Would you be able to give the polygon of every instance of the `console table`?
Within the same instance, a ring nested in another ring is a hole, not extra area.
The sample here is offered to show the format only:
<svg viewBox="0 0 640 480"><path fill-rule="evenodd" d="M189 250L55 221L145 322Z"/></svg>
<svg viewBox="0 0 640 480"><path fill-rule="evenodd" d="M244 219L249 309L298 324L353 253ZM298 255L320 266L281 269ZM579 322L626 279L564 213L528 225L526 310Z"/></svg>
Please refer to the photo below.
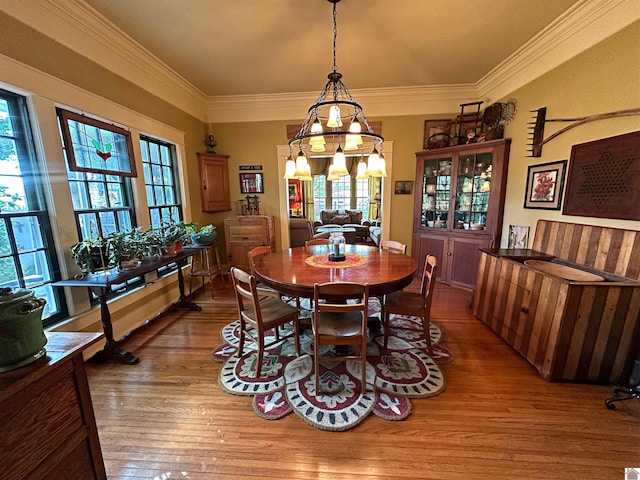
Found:
<svg viewBox="0 0 640 480"><path fill-rule="evenodd" d="M139 362L139 358L121 348L113 336L113 330L107 298L112 286L121 284L134 278L139 277L173 263L178 265L178 276L179 298L172 306L176 308L184 308L200 312L201 307L192 302L185 293L183 273L182 268L186 263L188 258L194 254L193 250L186 249L174 256L168 257L161 257L151 260L145 260L136 268L119 271L115 269L94 273L85 273L73 278L53 283L53 286L62 287L83 287L88 288L98 297L101 311L101 320L105 338L105 347L91 359L98 362L112 361L124 364L135 364Z"/></svg>

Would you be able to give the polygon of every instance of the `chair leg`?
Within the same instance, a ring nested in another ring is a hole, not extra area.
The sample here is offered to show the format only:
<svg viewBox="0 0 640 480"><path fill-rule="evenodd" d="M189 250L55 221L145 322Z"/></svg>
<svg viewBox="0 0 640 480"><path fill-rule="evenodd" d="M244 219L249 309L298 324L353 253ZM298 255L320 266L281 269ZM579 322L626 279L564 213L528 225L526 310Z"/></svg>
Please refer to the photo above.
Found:
<svg viewBox="0 0 640 480"><path fill-rule="evenodd" d="M243 321L241 319L240 328L239 349L238 357L241 357L243 354L244 343L245 339L245 325Z"/></svg>
<svg viewBox="0 0 640 480"><path fill-rule="evenodd" d="M263 340L261 337L260 339L258 351L258 354L256 370L256 378L260 378L261 377L261 373L262 363L264 351L264 345Z"/></svg>
<svg viewBox="0 0 640 480"><path fill-rule="evenodd" d="M429 356L432 357L433 355L433 349L430 334L430 323L429 319L424 318L422 319L423 327L423 338L425 339L427 346L427 351Z"/></svg>
<svg viewBox="0 0 640 480"><path fill-rule="evenodd" d="M390 321L389 318L390 314L387 310L383 308L383 311L381 316L384 332L384 343L383 341L384 348L387 348L388 344L389 332L390 329L389 325Z"/></svg>
<svg viewBox="0 0 640 480"><path fill-rule="evenodd" d="M300 333L299 322L298 318L297 318L293 320L295 348L296 348L296 356L299 357L301 348L300 345Z"/></svg>
<svg viewBox="0 0 640 480"><path fill-rule="evenodd" d="M314 344L314 367L315 377L316 391L316 395L317 395L321 394L320 387L319 357L319 350Z"/></svg>
<svg viewBox="0 0 640 480"><path fill-rule="evenodd" d="M361 353L360 351L361 356L362 370L362 395L366 394L367 389L366 372L366 364L367 366L366 357L366 336L363 340L363 343L361 347Z"/></svg>

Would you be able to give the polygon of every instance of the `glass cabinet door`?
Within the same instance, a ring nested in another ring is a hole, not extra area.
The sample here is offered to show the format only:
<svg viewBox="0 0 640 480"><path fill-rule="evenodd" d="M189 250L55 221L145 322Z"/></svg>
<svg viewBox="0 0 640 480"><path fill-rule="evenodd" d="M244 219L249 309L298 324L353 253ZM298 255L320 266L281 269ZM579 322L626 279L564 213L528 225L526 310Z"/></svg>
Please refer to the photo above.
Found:
<svg viewBox="0 0 640 480"><path fill-rule="evenodd" d="M422 211L421 224L423 227L446 228L449 213L451 196L452 166L452 157L424 160L424 170L422 190Z"/></svg>
<svg viewBox="0 0 640 480"><path fill-rule="evenodd" d="M460 156L458 160L455 190L455 204L453 228L472 230L484 230L486 224L491 186L492 162L492 153L481 153L483 154L465 155Z"/></svg>

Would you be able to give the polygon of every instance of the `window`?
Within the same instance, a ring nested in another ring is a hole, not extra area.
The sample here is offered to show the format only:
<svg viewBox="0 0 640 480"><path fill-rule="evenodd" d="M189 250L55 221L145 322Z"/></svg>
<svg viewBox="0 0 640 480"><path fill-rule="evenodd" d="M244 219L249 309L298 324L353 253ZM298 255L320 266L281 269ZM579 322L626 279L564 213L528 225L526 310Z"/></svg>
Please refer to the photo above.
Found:
<svg viewBox="0 0 640 480"><path fill-rule="evenodd" d="M37 297L46 299L47 303L43 312L43 325L49 325L67 316L66 306L61 289L53 288L50 284L60 279L59 268L55 254L49 219L44 198L42 177L36 158L26 104L24 97L0 90L0 287L25 288L32 290Z"/></svg>
<svg viewBox="0 0 640 480"><path fill-rule="evenodd" d="M355 177L345 176L331 182L326 182L326 176L322 175L315 175L313 179L314 205L314 220L320 220L320 212L325 209L329 203L332 209L355 209L363 211L363 219L369 218L369 214L370 200L369 196L370 188L370 179L356 179ZM331 192L328 198L327 192Z"/></svg>
<svg viewBox="0 0 640 480"><path fill-rule="evenodd" d="M130 179L118 174L95 173L90 171L71 171L69 161L76 144L69 144L74 135L65 135L62 127L61 136L68 167L68 177L78 232L79 240L91 238L103 237L113 232L127 230L134 226L134 217L132 191ZM105 142L112 125L90 118L91 136ZM78 119L73 121L74 126L70 131L81 130L86 126ZM66 111L58 109L61 120L61 127L66 119L61 115ZM128 157L133 158L130 152Z"/></svg>
<svg viewBox="0 0 640 480"><path fill-rule="evenodd" d="M343 176L331 182L331 201L332 209L351 209L351 176Z"/></svg>
<svg viewBox="0 0 640 480"><path fill-rule="evenodd" d="M177 169L175 147L170 144L146 137L141 137L140 143L141 149L146 192L152 227L159 227L164 223L181 221L183 218L179 192L177 182Z"/></svg>
<svg viewBox="0 0 640 480"><path fill-rule="evenodd" d="M320 221L320 212L326 208L327 200L326 196L327 188L326 176L322 175L317 175L313 177L314 210L314 220Z"/></svg>

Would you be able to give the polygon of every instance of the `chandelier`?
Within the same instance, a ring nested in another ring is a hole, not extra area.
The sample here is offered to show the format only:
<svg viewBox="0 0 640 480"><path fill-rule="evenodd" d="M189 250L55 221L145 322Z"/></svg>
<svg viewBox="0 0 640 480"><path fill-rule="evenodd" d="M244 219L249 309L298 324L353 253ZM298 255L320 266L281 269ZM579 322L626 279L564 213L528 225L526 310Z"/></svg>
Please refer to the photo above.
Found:
<svg viewBox="0 0 640 480"><path fill-rule="evenodd" d="M387 177L385 163L382 152L384 140L382 136L374 132L368 122L360 105L355 101L342 81L342 74L338 72L336 61L336 40L337 36L336 5L340 0L326 0L333 4L333 66L327 82L320 94L308 110L306 117L295 137L289 141L290 154L286 162L284 178L292 178L309 181L312 179L307 157L332 155L332 162L329 168L327 180L334 180L341 176L350 175L346 165L346 155L359 157L356 178L379 177Z"/></svg>

